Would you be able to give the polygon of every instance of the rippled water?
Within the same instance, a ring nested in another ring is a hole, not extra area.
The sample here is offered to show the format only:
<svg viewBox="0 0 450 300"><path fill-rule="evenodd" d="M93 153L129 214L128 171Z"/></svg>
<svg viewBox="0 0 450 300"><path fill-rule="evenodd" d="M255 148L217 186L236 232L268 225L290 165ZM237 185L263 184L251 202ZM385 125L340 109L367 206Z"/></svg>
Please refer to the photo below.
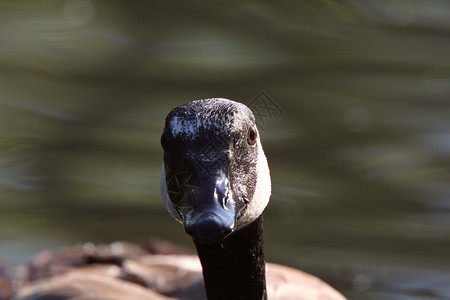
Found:
<svg viewBox="0 0 450 300"><path fill-rule="evenodd" d="M210 97L225 97L246 103L252 107L263 128L262 137L273 178L273 196L265 215L265 235L268 260L294 266L320 276L352 299L450 299L450 173L450 4L446 1L290 1L285 6L254 1L228 1L213 5L207 1L165 3L74 0L73 1L1 1L0 6L0 258L16 264L27 261L39 250L88 241L105 242L121 239L141 242L151 235L191 247L191 241L165 211L159 196L159 176L162 152L158 143L165 116L173 107L191 100ZM261 99L273 106L271 111L261 105Z"/></svg>

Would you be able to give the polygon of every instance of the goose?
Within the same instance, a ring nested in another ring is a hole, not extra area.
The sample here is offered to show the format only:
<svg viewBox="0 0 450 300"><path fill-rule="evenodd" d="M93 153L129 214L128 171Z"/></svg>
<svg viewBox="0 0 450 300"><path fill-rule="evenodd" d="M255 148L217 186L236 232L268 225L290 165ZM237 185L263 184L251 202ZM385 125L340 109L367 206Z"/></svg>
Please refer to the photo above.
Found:
<svg viewBox="0 0 450 300"><path fill-rule="evenodd" d="M116 242L105 245L96 245L89 243L57 252L45 251L39 254L28 264L13 272L0 267L0 281L4 287L0 291L0 299L12 299L18 300L59 299L239 299L251 300L256 299L346 299L343 295L317 277L292 268L271 263L265 264L263 238L263 212L269 201L271 190L270 172L253 113L245 104L222 98L212 98L192 101L174 108L167 116L161 139L161 145L164 151L160 185L163 202L170 215L183 225L185 232L192 237L198 256L188 253L166 242L152 241L144 247L122 242Z"/></svg>

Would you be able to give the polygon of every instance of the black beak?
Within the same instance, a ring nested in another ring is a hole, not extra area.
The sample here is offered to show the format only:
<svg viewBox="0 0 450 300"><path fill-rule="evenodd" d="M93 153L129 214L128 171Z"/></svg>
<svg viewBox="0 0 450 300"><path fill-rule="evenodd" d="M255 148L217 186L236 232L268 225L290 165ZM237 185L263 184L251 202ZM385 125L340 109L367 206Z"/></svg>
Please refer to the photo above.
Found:
<svg viewBox="0 0 450 300"><path fill-rule="evenodd" d="M192 193L191 203L190 207L186 210L186 214L184 220L185 231L196 240L200 242L217 242L223 239L231 233L235 227L235 206L229 180L224 172L220 171L215 175L208 174L199 178L200 191L197 193Z"/></svg>

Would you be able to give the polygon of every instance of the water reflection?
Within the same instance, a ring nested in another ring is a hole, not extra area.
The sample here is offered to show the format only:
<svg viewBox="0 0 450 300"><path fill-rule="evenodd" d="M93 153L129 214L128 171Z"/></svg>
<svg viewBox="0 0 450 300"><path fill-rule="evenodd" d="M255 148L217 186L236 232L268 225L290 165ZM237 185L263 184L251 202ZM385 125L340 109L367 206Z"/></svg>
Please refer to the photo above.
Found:
<svg viewBox="0 0 450 300"><path fill-rule="evenodd" d="M78 26L85 25L90 22L93 18L95 13L93 3L89 0L67 0L63 7L63 12L66 19L69 23Z"/></svg>
<svg viewBox="0 0 450 300"><path fill-rule="evenodd" d="M386 6L384 11L386 19L390 24L401 27L409 25L413 23L415 18L415 5L408 0L394 0L389 2Z"/></svg>
<svg viewBox="0 0 450 300"><path fill-rule="evenodd" d="M283 111L281 116L267 121L262 137L271 167L274 185L271 203L266 212L267 257L271 260L300 268L318 275L354 299L393 299L448 298L450 230L449 201L450 106L449 35L450 6L446 1L397 1L292 2L289 7L251 2L229 2L214 10L205 2L185 4L171 1L160 4L137 1L134 6L125 3L71 0L64 1L3 2L0 14L0 64L0 259L20 263L39 250L86 241L106 242L121 239L142 242L149 236L157 236L188 246L192 243L165 212L159 197L159 182L161 155L159 140L166 113L179 104L195 99L216 96L231 98L249 104L259 91L264 90Z"/></svg>

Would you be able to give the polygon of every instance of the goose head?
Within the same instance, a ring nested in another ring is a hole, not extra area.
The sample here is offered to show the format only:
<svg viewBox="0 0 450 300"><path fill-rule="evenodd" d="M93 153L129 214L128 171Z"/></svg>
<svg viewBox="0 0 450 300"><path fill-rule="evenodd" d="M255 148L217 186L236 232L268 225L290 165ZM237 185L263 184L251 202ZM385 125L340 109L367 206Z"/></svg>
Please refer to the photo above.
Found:
<svg viewBox="0 0 450 300"><path fill-rule="evenodd" d="M220 98L193 101L175 108L167 116L161 142L164 152L164 156L161 179L161 193L166 208L173 218L183 224L186 232L196 240L202 242L218 242L249 224L261 215L269 200L271 191L271 184L268 164L261 143L254 115L248 107L238 102Z"/></svg>

